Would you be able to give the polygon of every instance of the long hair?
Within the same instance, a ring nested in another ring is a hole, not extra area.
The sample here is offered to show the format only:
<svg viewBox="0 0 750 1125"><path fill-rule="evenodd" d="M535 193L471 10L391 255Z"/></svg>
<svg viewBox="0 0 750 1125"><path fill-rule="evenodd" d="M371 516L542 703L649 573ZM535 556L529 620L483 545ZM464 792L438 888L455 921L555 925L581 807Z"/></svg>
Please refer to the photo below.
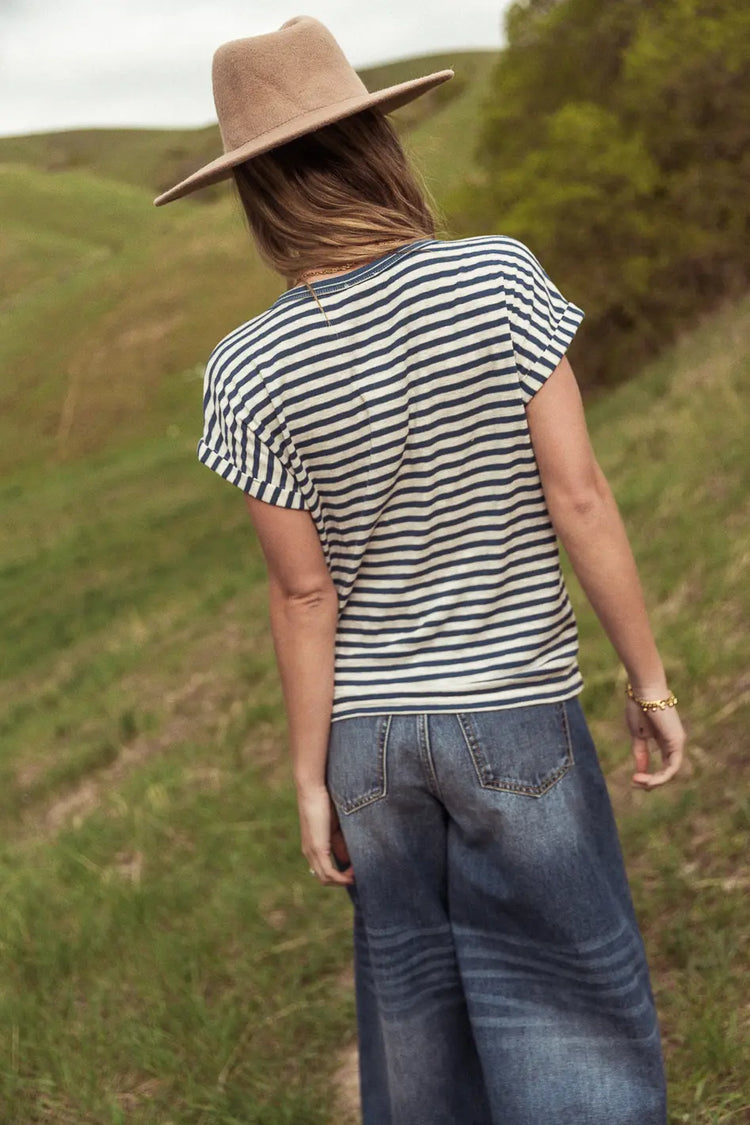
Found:
<svg viewBox="0 0 750 1125"><path fill-rule="evenodd" d="M232 170L240 200L261 257L291 285L305 272L336 267L342 270L363 264L407 242L435 235L435 217L426 187L420 184L393 126L380 111L368 109L259 155Z"/></svg>

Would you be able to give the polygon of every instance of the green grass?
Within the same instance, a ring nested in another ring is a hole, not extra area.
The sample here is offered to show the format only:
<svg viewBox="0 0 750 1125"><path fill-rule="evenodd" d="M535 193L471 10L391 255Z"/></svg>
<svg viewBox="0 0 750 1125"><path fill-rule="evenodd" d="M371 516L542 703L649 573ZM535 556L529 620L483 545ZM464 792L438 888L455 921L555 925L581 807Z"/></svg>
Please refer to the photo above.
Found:
<svg viewBox="0 0 750 1125"><path fill-rule="evenodd" d="M164 438L109 457L66 465L52 478L38 473L4 487L12 541L0 583L5 616L0 821L3 904L0 932L0 1122L32 1122L325 1122L328 1118L326 1077L339 1047L351 1037L352 999L342 975L349 961L348 908L343 895L316 895L298 849L293 803L281 746L282 711L265 616L260 559L235 496L194 461L192 444Z"/></svg>
<svg viewBox="0 0 750 1125"><path fill-rule="evenodd" d="M0 1073L5 1121L95 1122L326 1122L325 1062L350 1035L353 1001L339 977L348 952L347 918L340 898L315 895L298 856L290 792L261 775L251 760L254 736L239 728L207 746L183 742L144 765L134 777L102 798L100 809L79 827L58 832L52 845L43 838L2 849L3 891L0 943L5 971L0 991L2 1067Z"/></svg>

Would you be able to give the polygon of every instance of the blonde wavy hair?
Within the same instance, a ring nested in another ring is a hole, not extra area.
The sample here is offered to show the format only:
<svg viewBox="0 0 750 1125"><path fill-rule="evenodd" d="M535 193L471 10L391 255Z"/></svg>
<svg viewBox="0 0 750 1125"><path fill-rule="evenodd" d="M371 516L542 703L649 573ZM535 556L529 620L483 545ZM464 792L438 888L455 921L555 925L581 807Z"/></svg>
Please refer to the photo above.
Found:
<svg viewBox="0 0 750 1125"><path fill-rule="evenodd" d="M424 184L419 182L392 124L380 111L368 109L259 155L233 169L233 174L240 201L261 257L293 286L306 273L338 267L342 270L361 265L405 243L435 235L435 207Z"/></svg>

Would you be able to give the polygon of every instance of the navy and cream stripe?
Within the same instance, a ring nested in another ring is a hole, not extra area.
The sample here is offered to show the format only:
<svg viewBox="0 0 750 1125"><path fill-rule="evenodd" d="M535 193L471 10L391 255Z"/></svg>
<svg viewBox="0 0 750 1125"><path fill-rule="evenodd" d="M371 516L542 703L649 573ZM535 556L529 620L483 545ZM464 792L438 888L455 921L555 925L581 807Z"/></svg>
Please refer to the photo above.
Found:
<svg viewBox="0 0 750 1125"><path fill-rule="evenodd" d="M580 690L576 625L561 574L556 541L545 504L525 414L526 404L561 360L584 314L564 299L525 245L504 236L490 236L451 241L421 238L363 267L314 285L325 315L304 285L285 292L268 310L230 333L212 353L205 374L204 433L198 448L199 460L244 491L271 504L310 511L340 598L333 719L375 713L489 709L570 698Z"/></svg>

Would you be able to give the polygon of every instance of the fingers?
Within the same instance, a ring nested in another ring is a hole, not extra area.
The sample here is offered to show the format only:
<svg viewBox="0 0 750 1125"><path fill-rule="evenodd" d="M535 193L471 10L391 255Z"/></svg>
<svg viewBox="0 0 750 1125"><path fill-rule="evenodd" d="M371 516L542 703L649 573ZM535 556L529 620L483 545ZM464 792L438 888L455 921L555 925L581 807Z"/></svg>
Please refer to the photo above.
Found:
<svg viewBox="0 0 750 1125"><path fill-rule="evenodd" d="M664 784L673 778L680 768L683 760L683 746L682 742L670 743L662 742L657 739L664 764L663 769L653 772L649 772L649 765L650 759L647 738L633 737L633 752L635 760L636 770L632 777L633 784L637 786L648 790Z"/></svg>
<svg viewBox="0 0 750 1125"><path fill-rule="evenodd" d="M305 852L311 872L315 874L321 884L332 886L336 885L341 886L351 885L354 881L354 876L351 864L344 870L339 870L332 861L331 853L322 850L314 851Z"/></svg>
<svg viewBox="0 0 750 1125"><path fill-rule="evenodd" d="M632 750L635 762L636 773L633 777L641 776L648 773L650 758L647 738L644 736L635 735L632 740Z"/></svg>
<svg viewBox="0 0 750 1125"><path fill-rule="evenodd" d="M350 866L351 862L347 846L341 829L338 826L333 832L331 838L331 843L334 859L339 869L345 868Z"/></svg>
<svg viewBox="0 0 750 1125"><path fill-rule="evenodd" d="M682 762L682 748L673 748L662 752L667 765L662 769L653 773L645 772L636 772L631 779L635 785L648 790L664 784L670 780L678 771Z"/></svg>

